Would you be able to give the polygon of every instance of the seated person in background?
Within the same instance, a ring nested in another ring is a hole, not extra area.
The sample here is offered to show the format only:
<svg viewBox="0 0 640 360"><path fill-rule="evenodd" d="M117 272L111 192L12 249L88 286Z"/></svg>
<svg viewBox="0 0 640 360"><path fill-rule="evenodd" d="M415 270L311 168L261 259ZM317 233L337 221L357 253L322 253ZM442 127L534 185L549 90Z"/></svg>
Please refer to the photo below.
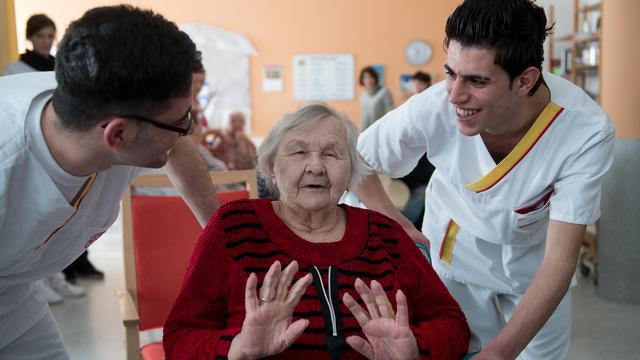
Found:
<svg viewBox="0 0 640 360"><path fill-rule="evenodd" d="M230 170L235 170L254 169L256 165L256 150L255 146L249 137L244 133L245 123L245 114L241 111L229 111L225 119L225 128L221 130L213 129L209 129L206 133L214 136L213 142L210 148L212 155L222 160Z"/></svg>
<svg viewBox="0 0 640 360"><path fill-rule="evenodd" d="M279 200L257 199L238 201L222 206L211 219L198 240L179 295L164 327L164 346L167 357L173 359L255 359L276 355L278 359L325 358L415 359L421 356L440 359L458 359L466 353L470 334L464 315L434 271L399 224L377 212L337 204L341 195L368 171L356 152L357 131L354 125L325 104L311 104L285 116L273 129L259 148L258 166L268 183L279 192Z"/></svg>
<svg viewBox="0 0 640 360"><path fill-rule="evenodd" d="M412 77L413 92L416 94L420 93L430 87L432 83L432 80L430 75L421 71L417 71Z"/></svg>

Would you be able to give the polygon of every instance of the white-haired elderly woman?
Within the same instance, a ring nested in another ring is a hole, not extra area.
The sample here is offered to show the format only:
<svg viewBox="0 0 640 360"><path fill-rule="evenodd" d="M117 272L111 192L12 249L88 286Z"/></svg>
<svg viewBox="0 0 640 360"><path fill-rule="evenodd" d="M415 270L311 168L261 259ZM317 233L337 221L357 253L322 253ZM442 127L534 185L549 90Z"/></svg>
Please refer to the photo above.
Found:
<svg viewBox="0 0 640 360"><path fill-rule="evenodd" d="M338 204L340 196L367 171L356 152L357 131L352 123L325 104L311 104L285 115L263 142L258 153L258 165L268 182L277 189L279 196L276 201L266 199L238 201L222 206L212 218L201 235L187 270L182 288L164 328L164 348L169 359L255 359L267 357L278 359L414 359L418 358L457 359L467 352L469 329L461 310L415 245L396 222L376 212Z"/></svg>

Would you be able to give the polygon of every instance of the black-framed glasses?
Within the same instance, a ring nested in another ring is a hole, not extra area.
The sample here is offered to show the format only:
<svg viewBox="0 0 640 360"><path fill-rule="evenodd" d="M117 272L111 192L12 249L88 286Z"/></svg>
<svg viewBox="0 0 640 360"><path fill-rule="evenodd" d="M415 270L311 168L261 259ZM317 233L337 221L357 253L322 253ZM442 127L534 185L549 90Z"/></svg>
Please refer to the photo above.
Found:
<svg viewBox="0 0 640 360"><path fill-rule="evenodd" d="M148 123L156 127L166 130L178 133L182 136L186 135L189 131L192 123L194 120L191 112L192 108L190 106L186 113L180 118L177 121L184 119L186 117L188 121L188 124L186 128L182 128L170 125L153 120L142 116L136 115L115 115L113 116L124 118L129 118L137 120ZM102 128L106 128L107 124L102 125Z"/></svg>

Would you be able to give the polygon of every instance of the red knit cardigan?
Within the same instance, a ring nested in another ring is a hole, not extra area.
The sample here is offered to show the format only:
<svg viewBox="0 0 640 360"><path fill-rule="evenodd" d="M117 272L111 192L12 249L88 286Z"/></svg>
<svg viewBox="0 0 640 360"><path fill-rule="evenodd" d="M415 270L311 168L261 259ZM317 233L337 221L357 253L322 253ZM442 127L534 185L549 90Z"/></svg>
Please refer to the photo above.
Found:
<svg viewBox="0 0 640 360"><path fill-rule="evenodd" d="M164 348L168 359L226 359L232 338L240 332L245 315L244 300L245 283L251 272L256 272L260 286L268 269L276 259L285 266L294 259L299 262L300 270L293 280L303 277L314 266L319 268L326 285L328 268L337 269L337 310L345 336L356 335L364 336L356 320L341 300L345 291L360 301L353 284L358 276L368 284L374 279L381 283L394 307L396 290L401 289L407 295L411 328L417 340L421 359L458 359L466 353L470 334L466 320L460 308L416 246L397 223L378 212L341 205L345 210L347 223L344 236L340 241L328 243L311 243L297 236L274 212L269 199L234 201L218 209L200 236L189 263L180 293L165 325L164 332ZM301 337L285 351L272 357L276 359L329 359L321 298L316 287L310 285L294 310L293 321L302 317L309 320L309 325ZM341 359L359 359L364 358L346 344Z"/></svg>

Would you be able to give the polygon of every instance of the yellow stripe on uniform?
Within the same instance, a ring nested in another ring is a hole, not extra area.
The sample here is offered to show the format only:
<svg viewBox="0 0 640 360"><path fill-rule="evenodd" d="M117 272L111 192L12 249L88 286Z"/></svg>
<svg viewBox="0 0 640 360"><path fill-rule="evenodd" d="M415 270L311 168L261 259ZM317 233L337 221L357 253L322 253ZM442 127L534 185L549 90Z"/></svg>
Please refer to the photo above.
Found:
<svg viewBox="0 0 640 360"><path fill-rule="evenodd" d="M459 226L454 220L450 220L445 233L440 250L440 259L444 262L450 265L452 260L452 255L456 240L457 234L459 230Z"/></svg>
<svg viewBox="0 0 640 360"><path fill-rule="evenodd" d="M85 182L81 188L78 192L74 197L70 203L71 206L77 209L80 203L85 196L87 194L95 180L97 174L92 174Z"/></svg>
<svg viewBox="0 0 640 360"><path fill-rule="evenodd" d="M52 232L46 239L35 247L34 248L34 252L39 250L62 228L72 219L77 212L81 202L89 191L91 187L95 180L97 173L91 175L76 194L70 203L70 204L74 209L73 213L68 217L66 221Z"/></svg>
<svg viewBox="0 0 640 360"><path fill-rule="evenodd" d="M478 193L488 190L496 184L510 172L528 153L534 146L564 109L551 101L545 108L525 135L508 155L488 173L472 183L465 185L466 188Z"/></svg>

